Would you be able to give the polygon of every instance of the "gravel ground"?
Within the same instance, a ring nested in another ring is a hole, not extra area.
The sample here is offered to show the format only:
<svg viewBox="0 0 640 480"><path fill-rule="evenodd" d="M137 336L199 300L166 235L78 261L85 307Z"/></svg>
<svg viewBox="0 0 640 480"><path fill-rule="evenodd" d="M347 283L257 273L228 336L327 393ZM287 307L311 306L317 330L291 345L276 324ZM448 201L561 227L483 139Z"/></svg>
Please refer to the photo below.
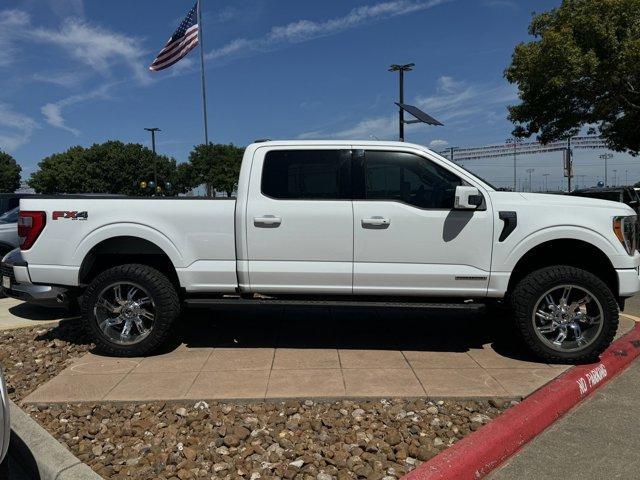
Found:
<svg viewBox="0 0 640 480"><path fill-rule="evenodd" d="M23 406L25 410L77 456L106 479L156 479L160 480L215 479L311 479L316 480L347 479L388 480L398 478L497 416L513 403L497 399L486 401L441 401L395 399L387 400L319 402L291 400L278 403L262 402L238 404L200 401L196 403L94 404ZM0 363L4 365L12 398L18 402L38 386L54 376L92 347L80 334L77 322L66 322L53 329L24 329L0 333Z"/></svg>

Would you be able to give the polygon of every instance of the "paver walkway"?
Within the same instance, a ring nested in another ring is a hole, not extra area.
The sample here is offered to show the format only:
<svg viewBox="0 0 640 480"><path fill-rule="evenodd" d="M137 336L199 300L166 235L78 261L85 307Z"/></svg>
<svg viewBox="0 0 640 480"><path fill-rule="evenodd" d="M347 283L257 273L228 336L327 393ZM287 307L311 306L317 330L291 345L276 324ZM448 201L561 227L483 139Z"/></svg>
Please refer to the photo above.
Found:
<svg viewBox="0 0 640 480"><path fill-rule="evenodd" d="M8 330L27 327L34 327L44 325L51 325L55 324L61 320L68 317L66 310L62 309L46 308L28 304L16 299L10 298L0 298L0 330Z"/></svg>
<svg viewBox="0 0 640 480"><path fill-rule="evenodd" d="M228 308L219 310L186 312L180 326L183 343L170 347L167 351L147 358L120 359L88 354L26 398L25 402L137 401L191 399L238 399L420 396L443 397L524 397L565 371L568 367L541 363L518 350L505 320L491 319L478 312L432 310L265 307L261 308ZM621 332L629 331L635 322L622 317Z"/></svg>

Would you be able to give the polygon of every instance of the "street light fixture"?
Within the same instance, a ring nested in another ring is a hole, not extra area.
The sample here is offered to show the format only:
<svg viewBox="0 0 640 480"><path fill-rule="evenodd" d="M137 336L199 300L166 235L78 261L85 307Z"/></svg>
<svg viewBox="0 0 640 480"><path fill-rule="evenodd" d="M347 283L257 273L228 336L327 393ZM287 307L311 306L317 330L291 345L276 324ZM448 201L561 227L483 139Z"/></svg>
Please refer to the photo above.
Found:
<svg viewBox="0 0 640 480"><path fill-rule="evenodd" d="M613 154L609 153L605 153L601 155L600 154L599 158L604 159L604 185L607 186L608 164L608 160L613 158Z"/></svg>
<svg viewBox="0 0 640 480"><path fill-rule="evenodd" d="M414 63L401 65L397 64L392 64L388 70L392 72L399 72L399 101L395 102L399 109L399 141L403 142L405 139L405 132L404 128L405 124L423 123L436 126L442 126L443 124L418 108L404 103L404 73L412 70L415 65ZM404 115L405 111L415 118L412 120L405 120Z"/></svg>
<svg viewBox="0 0 640 480"><path fill-rule="evenodd" d="M399 103L404 105L404 72L412 71L415 65L414 63L404 64L405 65L393 64L391 65L388 71L393 72L399 72ZM404 142L404 111L402 107L399 107L399 140Z"/></svg>
<svg viewBox="0 0 640 480"><path fill-rule="evenodd" d="M529 173L529 191L532 192L532 173L536 170L532 168L528 168L530 169L527 169L527 173Z"/></svg>
<svg viewBox="0 0 640 480"><path fill-rule="evenodd" d="M154 182L157 187L157 181L156 156L156 145L155 136L156 132L162 131L160 130L162 129L155 127L151 127L153 128L144 128L144 130L151 132L152 144L153 160L154 178Z"/></svg>

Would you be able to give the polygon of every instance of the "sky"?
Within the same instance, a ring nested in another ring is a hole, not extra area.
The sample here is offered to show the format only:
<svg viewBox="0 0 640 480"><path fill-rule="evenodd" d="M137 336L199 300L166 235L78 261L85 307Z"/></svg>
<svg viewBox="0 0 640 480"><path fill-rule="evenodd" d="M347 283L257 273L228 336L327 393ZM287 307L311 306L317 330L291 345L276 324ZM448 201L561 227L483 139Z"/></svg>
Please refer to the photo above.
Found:
<svg viewBox="0 0 640 480"><path fill-rule="evenodd" d="M405 101L418 106L446 125L442 127L411 125L405 139L439 150L452 146L471 147L505 142L513 127L506 117L506 106L518 102L517 89L502 78L516 43L529 40L526 30L532 14L558 6L560 0L325 0L317 2L288 0L203 0L203 21L210 141L245 145L259 138L286 139L395 139L397 135L397 74L386 71L391 63L416 63L415 70L406 74ZM147 67L193 5L193 0L3 0L0 9L0 149L11 153L22 166L25 180L44 157L76 145L86 146L111 139L150 144L145 127L159 127L157 151L185 162L194 144L204 143L198 50L164 72L150 72ZM519 178L523 186L528 183L527 168L532 168L533 189L542 187L545 172L550 190L559 188L562 181L561 154L518 157ZM512 184L512 158L471 161L464 166L502 187ZM590 186L603 178L602 151L575 151L576 181ZM609 183L640 180L640 160L616 152L609 162Z"/></svg>

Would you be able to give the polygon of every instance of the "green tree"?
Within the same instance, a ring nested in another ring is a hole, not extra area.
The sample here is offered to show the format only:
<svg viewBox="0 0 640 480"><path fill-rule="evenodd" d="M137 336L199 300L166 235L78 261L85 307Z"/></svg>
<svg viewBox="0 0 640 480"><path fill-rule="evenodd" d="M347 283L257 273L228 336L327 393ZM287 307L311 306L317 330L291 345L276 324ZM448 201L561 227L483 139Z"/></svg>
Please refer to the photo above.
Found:
<svg viewBox="0 0 640 480"><path fill-rule="evenodd" d="M548 12L534 15L528 31L535 40L515 46L511 64L504 73L508 81L518 85L521 104L509 107L509 117L516 125L515 136L528 136L536 134L543 143L558 140L578 133L583 126L589 126L589 133L599 132L613 149L637 155L640 151L640 0L563 0L561 6Z"/></svg>
<svg viewBox="0 0 640 480"><path fill-rule="evenodd" d="M212 196L214 190L225 192L230 197L237 186L239 173L244 149L230 144L214 144L210 143L207 145L203 144L195 146L189 157L189 162L193 168L193 174L197 184L199 185L203 184L207 186L207 195Z"/></svg>
<svg viewBox="0 0 640 480"><path fill-rule="evenodd" d="M0 192L7 193L12 193L20 187L20 178L21 168L12 156L0 150Z"/></svg>
<svg viewBox="0 0 640 480"><path fill-rule="evenodd" d="M117 141L109 141L102 144L95 144L88 148L76 146L62 153L51 155L40 162L38 171L32 174L28 184L39 193L49 194L66 193L102 193L132 195L149 195L153 193L148 187L145 191L140 188L140 183L152 181L154 177L154 160L156 165L158 182L162 188L167 181L176 187L168 191L163 187L163 194L176 194L181 192L183 187L178 178L176 160L158 154L155 158L151 150L139 144L127 144Z"/></svg>

